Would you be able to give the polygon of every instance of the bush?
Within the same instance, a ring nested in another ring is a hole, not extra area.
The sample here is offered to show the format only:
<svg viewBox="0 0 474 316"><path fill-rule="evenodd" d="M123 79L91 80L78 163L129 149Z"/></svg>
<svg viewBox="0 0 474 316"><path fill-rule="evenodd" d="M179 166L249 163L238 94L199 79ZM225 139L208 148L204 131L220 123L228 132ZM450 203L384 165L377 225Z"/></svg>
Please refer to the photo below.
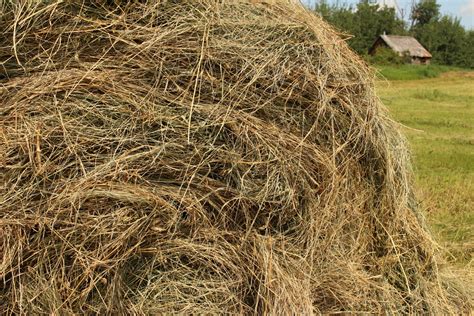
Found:
<svg viewBox="0 0 474 316"><path fill-rule="evenodd" d="M390 48L379 48L374 56L367 56L367 59L369 63L381 65L399 65L403 64L408 63L412 60L408 54L401 56Z"/></svg>

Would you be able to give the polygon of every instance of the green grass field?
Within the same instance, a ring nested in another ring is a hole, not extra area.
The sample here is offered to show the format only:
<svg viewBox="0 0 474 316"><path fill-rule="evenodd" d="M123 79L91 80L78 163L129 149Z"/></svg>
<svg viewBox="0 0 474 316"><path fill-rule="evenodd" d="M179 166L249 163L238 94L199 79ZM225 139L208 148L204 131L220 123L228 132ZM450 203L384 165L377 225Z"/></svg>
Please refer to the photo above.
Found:
<svg viewBox="0 0 474 316"><path fill-rule="evenodd" d="M438 65L419 65L403 64L401 65L383 65L377 66L378 73L379 77L389 80L414 80L439 77L442 74L450 71L463 72L468 72L462 69L450 66Z"/></svg>
<svg viewBox="0 0 474 316"><path fill-rule="evenodd" d="M417 192L431 228L441 245L448 249L447 258L453 262L474 268L474 116L474 72L463 71L442 73L436 78L417 80L379 81L378 86L378 93L394 119L404 125L403 129L410 142L416 178Z"/></svg>

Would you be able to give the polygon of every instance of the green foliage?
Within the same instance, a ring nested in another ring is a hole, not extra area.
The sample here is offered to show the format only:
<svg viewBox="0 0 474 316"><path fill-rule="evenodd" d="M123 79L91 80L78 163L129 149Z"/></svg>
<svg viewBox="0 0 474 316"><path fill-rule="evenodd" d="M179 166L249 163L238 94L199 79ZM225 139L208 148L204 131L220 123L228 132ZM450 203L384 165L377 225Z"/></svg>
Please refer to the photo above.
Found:
<svg viewBox="0 0 474 316"><path fill-rule="evenodd" d="M325 1L319 1L316 5L315 9L321 16L339 29L347 33L355 35L348 42L353 49L360 54L366 54L368 49L379 35L385 32L391 34L406 34L404 21L398 18L395 9L372 4L367 0L362 0L354 7L343 4L330 5Z"/></svg>
<svg viewBox="0 0 474 316"><path fill-rule="evenodd" d="M368 48L373 44L375 38L384 32L389 33L400 33L403 29L403 22L398 19L394 8L384 7L377 5L370 4L367 0L359 2L354 13L354 29L358 35L349 41L355 50L360 53L367 52Z"/></svg>
<svg viewBox="0 0 474 316"><path fill-rule="evenodd" d="M427 48L433 55L433 62L446 65L470 66L468 61L473 57L469 58L467 51L469 48L465 46L466 37L466 33L464 29L461 25L459 19L448 16L442 16L440 19L434 20L426 24L417 26L413 29L413 33L417 37L421 44Z"/></svg>
<svg viewBox="0 0 474 316"><path fill-rule="evenodd" d="M446 15L440 15L439 9L440 7L435 0L421 0L415 7L412 13L413 23L410 31L420 42L424 46L432 53L434 63L470 68L474 68L474 63L473 59L474 53L474 31L466 31L460 22L459 18Z"/></svg>
<svg viewBox="0 0 474 316"><path fill-rule="evenodd" d="M474 68L474 31L465 31L458 18L440 14L440 6L436 0L419 0L413 8L411 15L412 22L410 26L397 16L395 9L372 4L369 0L360 0L355 7L344 4L329 5L327 0L320 0L314 9L325 19L342 31L354 36L347 41L349 45L357 52L362 55L366 55L368 51L378 36L384 33L398 35L412 35L426 48L433 54L433 63L468 68ZM371 62L382 64L390 63L399 64L400 60L384 53L383 56L367 59Z"/></svg>
<svg viewBox="0 0 474 316"><path fill-rule="evenodd" d="M474 30L468 30L470 31L466 31L460 54L460 59L459 66L463 67L468 68L474 69Z"/></svg>
<svg viewBox="0 0 474 316"><path fill-rule="evenodd" d="M411 14L412 21L413 25L424 25L437 20L440 14L440 5L434 0L421 0L415 5Z"/></svg>
<svg viewBox="0 0 474 316"><path fill-rule="evenodd" d="M366 58L368 62L372 64L383 65L400 65L408 62L410 58L408 55L408 61L406 55L404 56L399 56L399 54L395 52L391 49L389 48L381 47L377 49L377 53L373 56L369 56Z"/></svg>

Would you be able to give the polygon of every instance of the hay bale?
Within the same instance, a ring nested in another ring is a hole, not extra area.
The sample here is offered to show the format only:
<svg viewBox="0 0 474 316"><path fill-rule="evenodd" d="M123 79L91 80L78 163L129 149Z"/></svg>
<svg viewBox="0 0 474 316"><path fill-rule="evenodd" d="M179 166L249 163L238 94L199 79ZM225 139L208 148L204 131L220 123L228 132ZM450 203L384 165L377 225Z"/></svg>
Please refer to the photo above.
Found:
<svg viewBox="0 0 474 316"><path fill-rule="evenodd" d="M0 62L0 251L0 302L4 312L16 314L121 313L127 314L184 313L251 313L296 314L343 312L397 313L436 313L459 312L470 307L455 290L449 290L440 279L431 241L414 206L407 151L402 138L375 95L370 71L327 24L298 5L282 1L275 4L210 1L0 2Z"/></svg>

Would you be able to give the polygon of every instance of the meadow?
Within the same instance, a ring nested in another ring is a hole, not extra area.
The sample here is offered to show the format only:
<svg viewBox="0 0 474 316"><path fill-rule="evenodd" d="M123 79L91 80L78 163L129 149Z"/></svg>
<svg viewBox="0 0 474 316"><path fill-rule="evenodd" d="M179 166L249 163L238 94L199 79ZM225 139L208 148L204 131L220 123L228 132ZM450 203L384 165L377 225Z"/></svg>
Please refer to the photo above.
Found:
<svg viewBox="0 0 474 316"><path fill-rule="evenodd" d="M451 66L431 64L432 65L418 65L404 64L396 65L389 64L385 65L381 65L377 67L378 73L380 78L395 81L404 80L402 81L423 79L432 78L437 78L442 74L448 72L453 72L462 73L469 72L468 70L456 67Z"/></svg>
<svg viewBox="0 0 474 316"><path fill-rule="evenodd" d="M425 69L418 67L409 69L410 65L403 68L383 68L380 74L389 74L389 80L380 80L377 87L379 95L394 119L403 125L403 130L409 141L412 153L417 193L421 206L425 212L428 224L440 245L446 250L446 258L452 262L470 269L474 267L474 147L474 71L457 71L443 72L451 69L433 67ZM434 70L438 71L434 78L412 80L423 77L423 73L430 73Z"/></svg>

